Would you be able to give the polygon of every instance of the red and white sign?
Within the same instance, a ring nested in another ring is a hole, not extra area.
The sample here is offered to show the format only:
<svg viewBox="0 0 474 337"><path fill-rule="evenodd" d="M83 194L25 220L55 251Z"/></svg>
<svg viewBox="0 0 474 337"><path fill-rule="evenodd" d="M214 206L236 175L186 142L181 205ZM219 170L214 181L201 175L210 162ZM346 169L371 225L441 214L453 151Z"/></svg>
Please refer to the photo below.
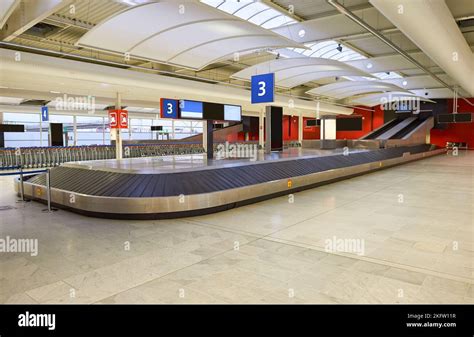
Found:
<svg viewBox="0 0 474 337"><path fill-rule="evenodd" d="M127 129L128 127L128 111L126 110L110 110L109 113L109 118L110 128L113 129L119 128L122 129Z"/></svg>

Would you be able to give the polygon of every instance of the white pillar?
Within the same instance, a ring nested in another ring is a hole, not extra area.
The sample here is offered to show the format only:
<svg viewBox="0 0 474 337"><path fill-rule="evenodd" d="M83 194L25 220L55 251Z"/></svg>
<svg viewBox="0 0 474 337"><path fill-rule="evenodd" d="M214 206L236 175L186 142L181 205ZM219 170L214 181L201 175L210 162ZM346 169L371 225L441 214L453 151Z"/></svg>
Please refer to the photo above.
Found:
<svg viewBox="0 0 474 337"><path fill-rule="evenodd" d="M171 133L171 137L174 141L175 137L175 123L174 119L171 121L172 125Z"/></svg>
<svg viewBox="0 0 474 337"><path fill-rule="evenodd" d="M262 149L263 149L264 145L264 113L263 108L262 108L259 114L259 144Z"/></svg>
<svg viewBox="0 0 474 337"><path fill-rule="evenodd" d="M325 115L327 116L322 116L321 120L320 131L320 145L321 149L336 149L336 117L333 115Z"/></svg>
<svg viewBox="0 0 474 337"><path fill-rule="evenodd" d="M40 146L44 145L43 144L42 129L42 113L40 113L39 116L39 121L40 137Z"/></svg>
<svg viewBox="0 0 474 337"><path fill-rule="evenodd" d="M116 146L116 159L121 159L123 158L122 153L122 143L121 130L122 129L118 128L116 129L115 130L116 134L116 138L115 142ZM120 110L121 108L121 97L120 93L117 93L116 100L116 110ZM119 116L116 117L119 118Z"/></svg>
<svg viewBox="0 0 474 337"><path fill-rule="evenodd" d="M73 145L76 146L77 146L77 117L75 114L73 117L73 134L74 140Z"/></svg>
<svg viewBox="0 0 474 337"><path fill-rule="evenodd" d="M203 121L202 130L203 128L202 138L204 151L207 153L207 132L208 130L207 125L207 121Z"/></svg>
<svg viewBox="0 0 474 337"><path fill-rule="evenodd" d="M298 141L301 145L302 144L303 138L303 128L304 126L302 113L300 111L298 119Z"/></svg>
<svg viewBox="0 0 474 337"><path fill-rule="evenodd" d="M102 131L103 145L107 145L105 143L105 130L106 126L105 121L105 117L102 117L103 130Z"/></svg>

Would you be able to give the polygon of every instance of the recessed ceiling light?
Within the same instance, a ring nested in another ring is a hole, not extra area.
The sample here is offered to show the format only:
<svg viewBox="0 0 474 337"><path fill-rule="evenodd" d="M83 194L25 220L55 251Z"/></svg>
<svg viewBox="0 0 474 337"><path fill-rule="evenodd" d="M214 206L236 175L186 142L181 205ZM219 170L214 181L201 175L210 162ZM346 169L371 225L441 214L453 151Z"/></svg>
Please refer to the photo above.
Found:
<svg viewBox="0 0 474 337"><path fill-rule="evenodd" d="M367 63L366 66L366 68L371 69L373 67L372 63Z"/></svg>
<svg viewBox="0 0 474 337"><path fill-rule="evenodd" d="M105 83L101 83L102 86L109 86L109 84Z"/></svg>
<svg viewBox="0 0 474 337"><path fill-rule="evenodd" d="M404 86L406 86L408 82L405 80L402 82L403 87Z"/></svg>
<svg viewBox="0 0 474 337"><path fill-rule="evenodd" d="M48 91L51 93L55 94L59 94L62 92L56 91Z"/></svg>
<svg viewBox="0 0 474 337"><path fill-rule="evenodd" d="M8 87L2 86L0 86L0 89L8 89Z"/></svg>

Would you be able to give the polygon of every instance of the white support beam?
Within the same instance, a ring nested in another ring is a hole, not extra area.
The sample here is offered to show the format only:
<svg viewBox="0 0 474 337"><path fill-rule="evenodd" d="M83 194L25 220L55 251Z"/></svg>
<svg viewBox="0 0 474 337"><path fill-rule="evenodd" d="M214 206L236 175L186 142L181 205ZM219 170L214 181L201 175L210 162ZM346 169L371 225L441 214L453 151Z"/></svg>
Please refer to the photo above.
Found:
<svg viewBox="0 0 474 337"><path fill-rule="evenodd" d="M303 129L304 125L303 121L303 117L301 113L299 113L298 118L298 141L301 145L302 144L303 138Z"/></svg>
<svg viewBox="0 0 474 337"><path fill-rule="evenodd" d="M265 114L264 112L264 108L262 107L260 112L259 113L259 144L262 149L264 148L264 142L265 144L264 135L264 118Z"/></svg>
<svg viewBox="0 0 474 337"><path fill-rule="evenodd" d="M7 20L13 12L20 2L20 0L1 0L0 3L0 29L2 29Z"/></svg>
<svg viewBox="0 0 474 337"><path fill-rule="evenodd" d="M71 2L70 0L26 0L21 2L19 6L17 6L6 22L5 27L0 34L0 40L6 41L10 41L24 32L39 22L45 19L52 14L65 6Z"/></svg>

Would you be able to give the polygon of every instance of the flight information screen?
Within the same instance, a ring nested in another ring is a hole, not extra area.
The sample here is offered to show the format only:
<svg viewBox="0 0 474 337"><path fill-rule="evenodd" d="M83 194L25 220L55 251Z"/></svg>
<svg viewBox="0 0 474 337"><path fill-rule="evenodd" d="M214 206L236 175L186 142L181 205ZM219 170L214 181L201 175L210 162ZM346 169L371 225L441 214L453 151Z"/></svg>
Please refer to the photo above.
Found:
<svg viewBox="0 0 474 337"><path fill-rule="evenodd" d="M241 121L241 106L231 105L224 105L224 120L227 121Z"/></svg>
<svg viewBox="0 0 474 337"><path fill-rule="evenodd" d="M202 102L186 100L181 100L180 102L180 106L181 118L184 119L202 119L203 117L203 104Z"/></svg>

